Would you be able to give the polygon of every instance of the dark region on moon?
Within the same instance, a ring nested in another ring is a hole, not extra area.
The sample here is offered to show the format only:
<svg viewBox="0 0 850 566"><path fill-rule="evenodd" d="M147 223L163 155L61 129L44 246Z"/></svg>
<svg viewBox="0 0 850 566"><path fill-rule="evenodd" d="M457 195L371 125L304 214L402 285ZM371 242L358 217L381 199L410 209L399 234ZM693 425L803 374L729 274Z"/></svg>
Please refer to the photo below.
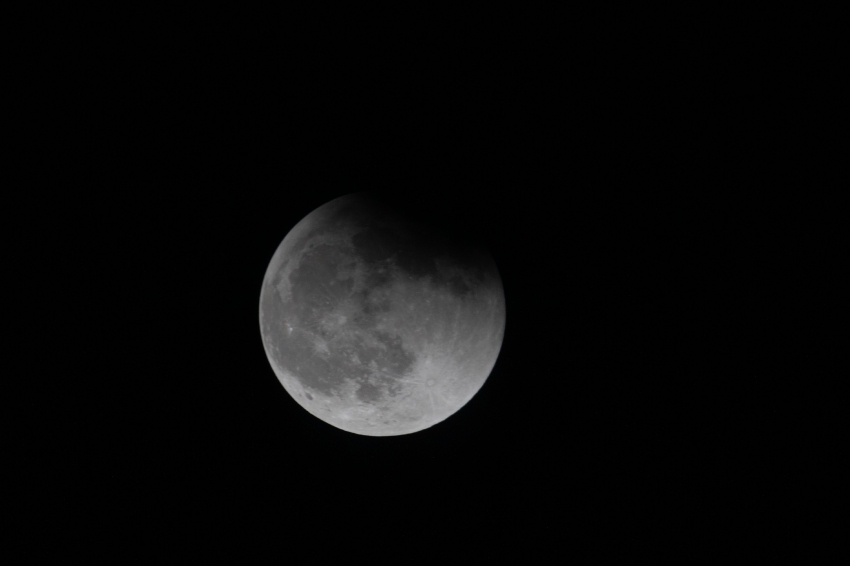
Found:
<svg viewBox="0 0 850 566"><path fill-rule="evenodd" d="M419 211L401 205L391 198L375 194L350 203L337 212L336 217L342 220L362 221L365 216L371 219L351 240L359 257L368 264L392 258L400 269L414 277L430 276L436 284L445 286L458 293L467 293L477 284L484 283L486 273L492 273L494 266L488 253L472 234L454 227L437 226L433 219L445 214L446 210L434 211L426 208ZM471 278L469 283L464 284L457 272ZM443 263L441 270L437 264L438 260Z"/></svg>
<svg viewBox="0 0 850 566"><path fill-rule="evenodd" d="M456 295L463 296L469 293L477 286L485 283L485 274L493 267L486 255L481 252L436 236L423 234L424 227L410 226L408 230L398 232L377 227L367 228L353 237L352 241L359 258L370 266L389 259L404 273L415 278L430 277L433 284L446 288ZM387 278L390 274L377 272L373 275L380 281L381 277Z"/></svg>

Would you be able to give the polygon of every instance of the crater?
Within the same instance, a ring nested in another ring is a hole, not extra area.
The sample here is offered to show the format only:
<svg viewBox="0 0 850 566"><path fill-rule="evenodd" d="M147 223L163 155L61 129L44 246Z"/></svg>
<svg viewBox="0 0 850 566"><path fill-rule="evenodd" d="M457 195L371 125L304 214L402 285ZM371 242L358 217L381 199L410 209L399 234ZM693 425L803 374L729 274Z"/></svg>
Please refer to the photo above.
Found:
<svg viewBox="0 0 850 566"><path fill-rule="evenodd" d="M468 295L472 290L472 289L467 282L463 277L459 275L455 275L448 280L448 286L451 292L458 296L464 297Z"/></svg>
<svg viewBox="0 0 850 566"><path fill-rule="evenodd" d="M398 235L391 230L384 227L372 227L361 230L352 237L352 242L357 253L362 258L368 263L373 263L388 259L397 253L400 247L398 244Z"/></svg>
<svg viewBox="0 0 850 566"><path fill-rule="evenodd" d="M365 383L361 383L356 392L356 395L359 400L366 402L371 402L378 401L381 396L381 390L372 383L366 382Z"/></svg>

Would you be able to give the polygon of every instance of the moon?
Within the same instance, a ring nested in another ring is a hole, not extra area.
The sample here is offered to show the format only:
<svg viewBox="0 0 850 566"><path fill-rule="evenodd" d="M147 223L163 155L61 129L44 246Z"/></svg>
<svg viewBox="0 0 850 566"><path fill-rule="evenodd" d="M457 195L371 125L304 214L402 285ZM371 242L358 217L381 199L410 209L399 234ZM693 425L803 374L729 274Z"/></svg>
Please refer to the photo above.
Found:
<svg viewBox="0 0 850 566"><path fill-rule="evenodd" d="M265 274L260 295L259 321L263 344L270 366L285 389L302 408L323 421L345 431L367 436L390 436L414 433L438 424L461 409L481 388L495 365L503 340L506 314L503 287L496 263L483 247L467 238L446 233L368 193L357 193L334 199L310 213L287 234L272 257Z"/></svg>

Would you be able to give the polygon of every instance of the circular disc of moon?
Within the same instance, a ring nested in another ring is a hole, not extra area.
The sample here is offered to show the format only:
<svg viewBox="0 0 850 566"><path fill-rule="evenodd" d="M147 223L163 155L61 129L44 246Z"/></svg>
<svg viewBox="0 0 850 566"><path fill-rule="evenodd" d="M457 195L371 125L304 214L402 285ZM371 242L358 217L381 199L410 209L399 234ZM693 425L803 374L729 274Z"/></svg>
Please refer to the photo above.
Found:
<svg viewBox="0 0 850 566"><path fill-rule="evenodd" d="M411 220L405 214L366 194L359 193L335 199L310 213L287 234L270 261L261 289L259 317L263 345L272 369L287 392L309 413L340 429L362 435L387 436L408 434L431 427L457 412L480 390L495 364L504 337L505 303L502 284L495 262L480 246L442 234L437 229Z"/></svg>

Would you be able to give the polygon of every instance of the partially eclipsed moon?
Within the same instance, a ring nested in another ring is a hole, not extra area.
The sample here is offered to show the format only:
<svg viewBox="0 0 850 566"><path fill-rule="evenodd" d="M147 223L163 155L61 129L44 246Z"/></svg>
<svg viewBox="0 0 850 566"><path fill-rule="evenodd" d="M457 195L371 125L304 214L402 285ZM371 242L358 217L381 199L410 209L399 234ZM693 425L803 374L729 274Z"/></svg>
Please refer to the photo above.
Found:
<svg viewBox="0 0 850 566"><path fill-rule="evenodd" d="M505 324L505 305L502 284L495 264L487 252L469 243L445 238L428 227L408 221L404 216L363 193L338 198L311 212L288 233L272 258L265 275L260 298L260 327L267 358L286 391L308 412L337 428L363 435L386 436L413 433L439 423L457 411L477 393L491 372L501 347Z"/></svg>

